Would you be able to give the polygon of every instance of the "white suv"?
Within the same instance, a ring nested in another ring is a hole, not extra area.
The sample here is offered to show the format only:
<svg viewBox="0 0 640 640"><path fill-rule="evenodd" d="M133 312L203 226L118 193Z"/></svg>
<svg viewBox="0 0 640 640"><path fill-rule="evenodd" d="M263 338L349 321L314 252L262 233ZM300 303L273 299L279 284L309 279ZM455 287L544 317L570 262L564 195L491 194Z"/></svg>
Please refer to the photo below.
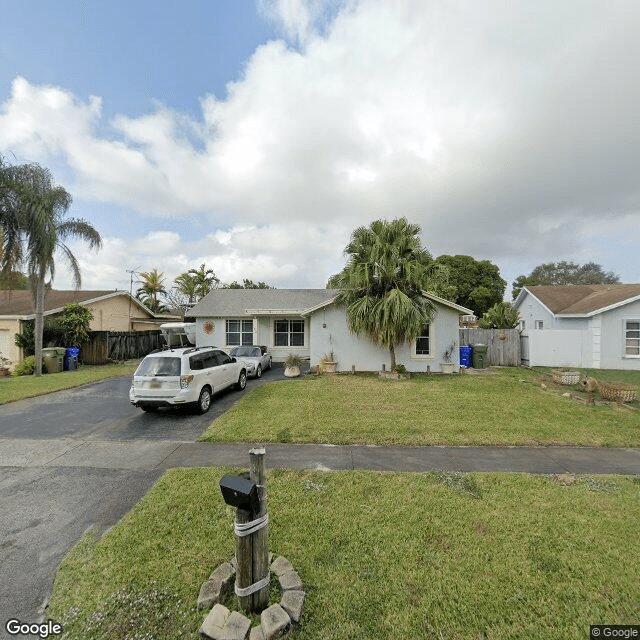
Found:
<svg viewBox="0 0 640 640"><path fill-rule="evenodd" d="M143 360L134 374L129 396L131 403L145 411L154 411L163 406L174 406L193 405L202 415L210 409L213 393L233 385L242 391L246 386L247 375L245 363L214 347L168 349L149 354Z"/></svg>

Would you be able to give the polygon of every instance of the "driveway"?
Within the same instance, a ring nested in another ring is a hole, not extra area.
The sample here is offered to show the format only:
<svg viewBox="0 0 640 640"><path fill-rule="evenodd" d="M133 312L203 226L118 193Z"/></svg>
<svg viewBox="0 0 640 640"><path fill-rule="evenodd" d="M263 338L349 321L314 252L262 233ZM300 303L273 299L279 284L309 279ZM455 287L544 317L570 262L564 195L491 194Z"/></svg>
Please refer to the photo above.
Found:
<svg viewBox="0 0 640 640"><path fill-rule="evenodd" d="M180 443L192 443L220 415L253 389L266 382L283 378L283 367L274 366L261 380L249 379L245 393L229 390L216 394L210 412L201 416L183 409L149 414L133 407L128 400L130 377L116 378L78 388L0 406L0 503L3 509L0 524L0 638L6 638L5 623L12 618L31 623L47 619L45 609L58 565L72 546L90 529L96 528L101 534L118 522L147 492L163 472L165 468L141 468L140 447L166 444L170 451ZM84 455L82 441L92 442L104 452L102 459ZM60 452L73 450L75 455L51 464L46 463ZM18 456L11 454L17 449L23 453Z"/></svg>

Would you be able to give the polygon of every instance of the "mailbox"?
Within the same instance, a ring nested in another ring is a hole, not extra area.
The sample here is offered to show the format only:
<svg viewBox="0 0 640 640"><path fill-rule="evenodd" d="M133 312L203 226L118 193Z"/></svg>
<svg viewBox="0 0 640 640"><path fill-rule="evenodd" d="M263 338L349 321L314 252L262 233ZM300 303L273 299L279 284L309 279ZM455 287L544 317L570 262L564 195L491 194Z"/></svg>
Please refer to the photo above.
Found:
<svg viewBox="0 0 640 640"><path fill-rule="evenodd" d="M260 510L260 506L257 485L245 476L229 475L224 475L220 480L220 487L224 501L229 505L252 512L255 516Z"/></svg>

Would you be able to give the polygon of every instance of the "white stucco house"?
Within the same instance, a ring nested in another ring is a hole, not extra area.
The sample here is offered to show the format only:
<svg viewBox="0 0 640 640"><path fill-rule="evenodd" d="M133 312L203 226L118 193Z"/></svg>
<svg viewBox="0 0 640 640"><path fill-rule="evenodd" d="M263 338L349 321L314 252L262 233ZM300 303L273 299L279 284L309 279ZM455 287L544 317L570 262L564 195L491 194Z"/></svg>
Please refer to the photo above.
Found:
<svg viewBox="0 0 640 640"><path fill-rule="evenodd" d="M640 370L640 284L610 284L604 285L525 286L513 304L520 314L520 323L523 339L523 358L532 366L564 366L611 369L631 369Z"/></svg>
<svg viewBox="0 0 640 640"><path fill-rule="evenodd" d="M218 289L212 291L190 310L189 315L196 319L196 342L197 346L212 345L225 349L244 344L265 345L272 354L274 362L283 362L291 352L309 360L312 367L318 364L323 355L333 352L338 363L337 371L377 371L390 366L389 352L365 338L353 335L348 329L345 308L334 303L338 291L329 289ZM471 314L470 310L432 295L424 294L435 303L437 312L432 322L418 339L396 348L396 360L411 372L439 371L443 352L453 342L459 345L459 316ZM457 370L459 366L459 349L455 348L453 359Z"/></svg>

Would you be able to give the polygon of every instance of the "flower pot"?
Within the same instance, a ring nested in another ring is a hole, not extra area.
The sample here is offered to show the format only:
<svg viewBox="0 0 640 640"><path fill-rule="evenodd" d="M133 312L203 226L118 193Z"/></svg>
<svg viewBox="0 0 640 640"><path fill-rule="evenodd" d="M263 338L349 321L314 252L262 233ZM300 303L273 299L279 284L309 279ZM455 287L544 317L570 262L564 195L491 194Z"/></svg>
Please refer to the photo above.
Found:
<svg viewBox="0 0 640 640"><path fill-rule="evenodd" d="M337 365L337 361L322 361L321 364L321 369L322 373L334 374L336 373Z"/></svg>
<svg viewBox="0 0 640 640"><path fill-rule="evenodd" d="M451 374L454 372L455 368L455 363L451 362L442 362L440 363L441 371L443 374Z"/></svg>
<svg viewBox="0 0 640 640"><path fill-rule="evenodd" d="M284 374L287 377L296 377L300 375L300 371L299 367L295 366L293 367L285 367Z"/></svg>

